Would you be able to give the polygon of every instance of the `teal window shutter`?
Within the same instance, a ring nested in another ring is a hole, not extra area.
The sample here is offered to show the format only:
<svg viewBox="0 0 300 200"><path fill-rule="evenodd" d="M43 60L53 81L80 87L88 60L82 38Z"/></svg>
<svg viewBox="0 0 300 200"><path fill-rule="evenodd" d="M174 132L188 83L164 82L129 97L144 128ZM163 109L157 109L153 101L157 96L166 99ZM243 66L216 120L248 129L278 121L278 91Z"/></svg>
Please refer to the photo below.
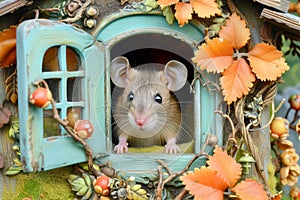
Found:
<svg viewBox="0 0 300 200"><path fill-rule="evenodd" d="M63 130L63 128L58 126L57 133L49 136L45 133L45 123L44 116L45 112L51 113L51 106L44 109L37 108L28 102L30 94L37 88L32 84L39 79L50 80L56 80L55 84L49 84L51 89L56 87L57 93L55 96L56 105L62 119L66 118L68 110L75 107L80 109L81 114L81 119L86 119L90 120L94 127L94 134L87 141L93 151L94 156L98 157L106 154L106 140L105 113L105 94L104 81L105 77L104 56L104 48L94 37L87 33L70 25L41 19L26 21L19 25L17 32L17 54L19 94L19 102L20 138L21 158L24 165L24 171L38 171L51 169L86 161L84 148ZM57 57L59 65L59 70L53 71L43 71L43 59L47 50L53 47L58 49ZM77 70L68 70L67 57L67 49L69 48L76 52L80 61L80 65ZM70 89L68 85L71 80L75 80L76 86ZM69 95L71 89L73 94Z"/></svg>

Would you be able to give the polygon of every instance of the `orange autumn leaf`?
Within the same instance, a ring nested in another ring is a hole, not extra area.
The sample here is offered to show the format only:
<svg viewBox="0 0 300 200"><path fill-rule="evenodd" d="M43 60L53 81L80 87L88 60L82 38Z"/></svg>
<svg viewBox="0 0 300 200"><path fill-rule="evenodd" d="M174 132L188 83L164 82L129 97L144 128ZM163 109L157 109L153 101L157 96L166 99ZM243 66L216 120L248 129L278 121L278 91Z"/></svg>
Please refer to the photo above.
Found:
<svg viewBox="0 0 300 200"><path fill-rule="evenodd" d="M237 195L239 199L248 200L268 200L268 196L266 192L266 191L263 190L263 185L255 181L250 179L246 179L246 180L239 183L233 188L232 187L232 192L233 192Z"/></svg>
<svg viewBox="0 0 300 200"><path fill-rule="evenodd" d="M182 180L184 185L185 185L185 189L189 190L191 195L192 193L195 197L193 198L196 200L223 200L223 192L228 188L228 184L227 184L225 179L220 174L220 173L215 170L202 166L201 169L196 168L195 167L194 172L189 172L180 177L180 180Z"/></svg>
<svg viewBox="0 0 300 200"><path fill-rule="evenodd" d="M0 68L9 67L12 65L16 64L16 39L7 39L7 40L0 42Z"/></svg>
<svg viewBox="0 0 300 200"><path fill-rule="evenodd" d="M175 4L179 2L179 0L158 0L157 3L159 5L163 7Z"/></svg>
<svg viewBox="0 0 300 200"><path fill-rule="evenodd" d="M221 11L218 6L218 4L214 1L216 0L190 0L191 5L192 5L194 10L200 18L204 18L216 15L221 15Z"/></svg>
<svg viewBox="0 0 300 200"><path fill-rule="evenodd" d="M191 4L183 2L180 2L175 5L175 11L176 9L175 16L176 18L181 27L185 25L184 24L188 23L189 20L193 18L192 17L193 9Z"/></svg>
<svg viewBox="0 0 300 200"><path fill-rule="evenodd" d="M236 49L239 49L243 47L247 42L250 38L250 29L246 27L246 22L239 17L236 13L233 13L226 21L226 25L221 27L221 29L219 33L219 35L221 38L230 40L232 42L232 46Z"/></svg>
<svg viewBox="0 0 300 200"><path fill-rule="evenodd" d="M203 44L202 44L195 53L195 57L192 58L192 61L198 65L196 66L199 66L201 70L207 70L207 72L220 73L224 71L226 69L232 64L233 58L233 49L229 40L219 38L215 38L211 40L206 41L208 42Z"/></svg>
<svg viewBox="0 0 300 200"><path fill-rule="evenodd" d="M9 29L6 29L1 32L0 33L0 42L10 39L16 38L16 32L17 26L10 26Z"/></svg>
<svg viewBox="0 0 300 200"><path fill-rule="evenodd" d="M209 156L209 161L208 159L207 163L211 169L218 171L225 179L226 183L229 187L233 187L237 182L240 178L242 173L242 168L240 164L236 162L233 158L228 155L227 152L223 151L221 147L216 146L214 150L214 152L213 156Z"/></svg>
<svg viewBox="0 0 300 200"><path fill-rule="evenodd" d="M252 70L260 80L264 81L269 80L269 81L273 81L282 76L282 75L285 71L289 70L289 67L285 61L285 58L284 58L282 53L273 46L265 43L260 43L256 45L255 45L253 49L249 52L248 53L248 59L252 68Z"/></svg>
<svg viewBox="0 0 300 200"><path fill-rule="evenodd" d="M0 32L0 68L9 67L12 65L16 64L16 26L10 26L10 28L5 30L2 32Z"/></svg>
<svg viewBox="0 0 300 200"><path fill-rule="evenodd" d="M253 85L252 82L256 81L255 80L255 76L251 70L250 66L247 63L242 57L241 59L234 61L233 62L231 66L224 71L223 75L220 79L221 84L225 98L223 99L229 104L236 101L238 97L240 99L243 95L247 95Z"/></svg>

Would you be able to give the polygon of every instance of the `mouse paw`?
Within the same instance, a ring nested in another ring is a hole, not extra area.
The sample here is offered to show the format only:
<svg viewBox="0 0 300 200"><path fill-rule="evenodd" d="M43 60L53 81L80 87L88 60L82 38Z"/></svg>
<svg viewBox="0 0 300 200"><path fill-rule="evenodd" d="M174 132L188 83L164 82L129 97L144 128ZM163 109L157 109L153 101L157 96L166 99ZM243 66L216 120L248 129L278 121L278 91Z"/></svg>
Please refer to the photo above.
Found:
<svg viewBox="0 0 300 200"><path fill-rule="evenodd" d="M128 143L127 142L125 143L119 143L119 144L115 146L114 151L118 153L119 154L120 154L124 153L128 151Z"/></svg>
<svg viewBox="0 0 300 200"><path fill-rule="evenodd" d="M180 148L176 145L176 142L175 137L174 139L170 139L165 146L166 152L166 153L173 154L173 153L175 154L179 152Z"/></svg>

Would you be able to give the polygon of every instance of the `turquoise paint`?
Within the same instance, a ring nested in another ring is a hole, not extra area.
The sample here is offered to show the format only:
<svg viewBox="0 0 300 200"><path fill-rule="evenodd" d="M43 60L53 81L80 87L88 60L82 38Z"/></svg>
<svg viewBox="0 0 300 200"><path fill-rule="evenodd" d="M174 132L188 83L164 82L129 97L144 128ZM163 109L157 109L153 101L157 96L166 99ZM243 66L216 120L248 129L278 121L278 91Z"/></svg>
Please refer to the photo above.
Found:
<svg viewBox="0 0 300 200"><path fill-rule="evenodd" d="M180 27L176 24L171 25L167 24L165 17L160 15L128 15L111 21L111 22L97 32L95 33L97 40L101 41L105 43L110 40L118 36L126 33L130 31L136 31L141 30L145 32L153 30L159 30L166 31L167 33L171 31L175 33L182 34L186 37L187 36L191 38L195 41L199 42L203 39L203 35L198 27L191 24L188 24L182 27Z"/></svg>
<svg viewBox="0 0 300 200"><path fill-rule="evenodd" d="M66 112L68 106L75 105L84 107L83 112L83 117L90 120L94 124L95 132L91 138L87 140L95 156L106 153L106 140L103 140L105 133L105 120L100 116L104 116L104 109L96 109L95 105L103 106L104 102L104 89L99 86L104 86L104 78L101 78L104 68L103 49L100 44L96 45L94 37L83 31L66 24L38 19L40 20L29 20L24 22L18 27L17 34L17 51L19 94L19 99L20 137L21 158L24 164L24 171L36 171L46 169L50 169L72 164L85 161L86 159L82 146L69 137L62 136L49 139L43 137L43 109L37 108L28 103L29 96L36 88L32 83L39 79L59 77L61 79L60 94L60 102L55 105L63 111L61 112ZM84 81L82 87L85 88L83 101L77 102L68 102L66 91L66 79L74 76L83 77ZM42 62L44 54L48 48L54 46L61 46L59 53L61 71L57 71L52 74L49 72L42 72ZM66 46L70 46L78 52L84 71L72 72L66 72ZM99 66L98 70L95 70L95 65ZM62 119L67 115L62 114Z"/></svg>
<svg viewBox="0 0 300 200"><path fill-rule="evenodd" d="M72 26L47 20L29 20L22 23L17 30L18 80L19 84L19 111L21 138L21 146L22 160L25 164L25 171L46 170L85 161L85 154L81 146L70 137L63 136L44 139L42 122L43 110L27 104L29 95L35 88L31 83L41 78L46 79L59 77L63 80L75 76L84 78L82 86L84 92L82 101L76 102L68 102L66 95L66 83L61 84L60 89L62 100L55 105L65 112L68 106L84 107L83 117L90 120L95 128L95 132L91 138L87 140L96 157L107 155L99 159L102 163L110 159L116 170L129 171L149 171L156 172L158 158L164 160L175 170L181 170L194 154L182 154L174 156L162 154L129 154L117 155L111 152L112 145L107 142L111 136L110 131L110 79L109 74L110 50L112 46L128 36L144 33L157 33L174 37L188 44L192 49L196 49L198 44L203 38L202 27L191 23L181 28L176 24L171 26L167 24L164 17L159 15L130 15L104 20L93 36ZM195 106L197 113L195 123L197 136L195 140L198 144L195 149L195 153L200 152L202 144L207 134L215 131L213 110L220 101L196 80L196 91L195 100L200 103ZM61 71L49 72L42 72L42 59L47 49L57 45L61 46L59 53ZM83 70L74 72L67 72L65 54L67 45L71 47L80 55ZM202 161L196 162L199 166L206 162Z"/></svg>

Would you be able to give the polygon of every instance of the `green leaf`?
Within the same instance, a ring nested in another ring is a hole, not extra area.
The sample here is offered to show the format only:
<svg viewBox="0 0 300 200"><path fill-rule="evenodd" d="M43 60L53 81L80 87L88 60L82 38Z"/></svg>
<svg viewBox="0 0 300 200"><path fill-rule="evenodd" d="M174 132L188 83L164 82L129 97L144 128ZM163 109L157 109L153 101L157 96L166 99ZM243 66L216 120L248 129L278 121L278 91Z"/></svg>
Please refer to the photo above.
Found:
<svg viewBox="0 0 300 200"><path fill-rule="evenodd" d="M144 4L146 7L146 12L150 12L152 10L157 8L158 6L157 2L155 1L157 0L145 0L144 3Z"/></svg>
<svg viewBox="0 0 300 200"><path fill-rule="evenodd" d="M9 176L18 174L18 173L22 172L22 166L14 165L12 165L12 166L8 168L8 169L5 173L5 175Z"/></svg>
<svg viewBox="0 0 300 200"><path fill-rule="evenodd" d="M171 6L166 6L163 10L163 14L166 18L166 22L167 21L169 25L172 25L174 21L174 14L172 10Z"/></svg>

